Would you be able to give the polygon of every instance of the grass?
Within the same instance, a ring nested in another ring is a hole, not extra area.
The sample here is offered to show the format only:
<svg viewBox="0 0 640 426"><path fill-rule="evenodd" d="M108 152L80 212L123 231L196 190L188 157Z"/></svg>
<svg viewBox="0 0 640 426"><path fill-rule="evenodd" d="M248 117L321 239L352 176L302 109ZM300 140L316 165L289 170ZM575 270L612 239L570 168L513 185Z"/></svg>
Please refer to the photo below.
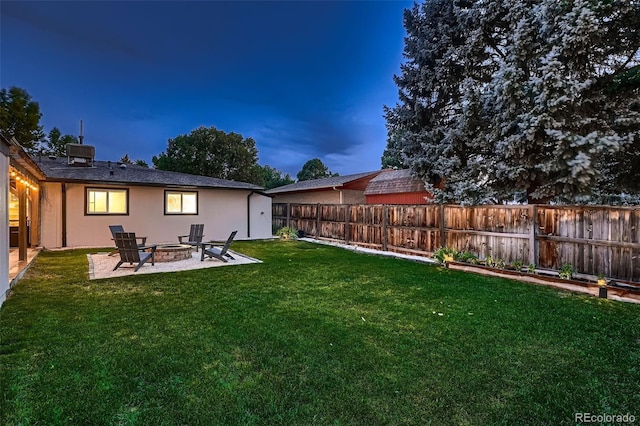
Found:
<svg viewBox="0 0 640 426"><path fill-rule="evenodd" d="M259 264L88 281L86 250L42 253L0 310L0 425L72 424L115 425L284 424L383 425L406 424L575 424L574 413L640 415L640 307L496 278L483 277L402 260L365 255L304 242L234 242L234 249L265 261Z"/></svg>

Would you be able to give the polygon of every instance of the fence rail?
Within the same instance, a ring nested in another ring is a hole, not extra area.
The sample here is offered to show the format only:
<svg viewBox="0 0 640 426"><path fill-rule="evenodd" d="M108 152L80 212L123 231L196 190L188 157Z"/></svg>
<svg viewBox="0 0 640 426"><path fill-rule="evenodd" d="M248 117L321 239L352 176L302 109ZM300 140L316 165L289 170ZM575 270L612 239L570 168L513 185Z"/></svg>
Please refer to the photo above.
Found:
<svg viewBox="0 0 640 426"><path fill-rule="evenodd" d="M406 205L352 205L273 203L273 227L291 226L311 236L390 251L428 256L442 246L454 247L461 251L472 251L482 259L491 256L509 262L518 260L544 268L557 269L570 262L577 272L594 275L602 274L615 279L640 283L640 207L522 205L514 206Z"/></svg>

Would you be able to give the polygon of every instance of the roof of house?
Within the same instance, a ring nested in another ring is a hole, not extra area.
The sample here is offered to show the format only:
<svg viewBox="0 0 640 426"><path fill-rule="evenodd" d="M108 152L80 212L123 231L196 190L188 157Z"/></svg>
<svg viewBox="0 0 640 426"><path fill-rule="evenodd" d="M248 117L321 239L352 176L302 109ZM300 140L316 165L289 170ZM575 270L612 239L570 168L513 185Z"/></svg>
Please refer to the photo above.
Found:
<svg viewBox="0 0 640 426"><path fill-rule="evenodd" d="M423 180L412 177L409 169L402 169L400 170L388 170L381 173L370 181L364 193L366 195L374 195L400 193L419 192L426 192Z"/></svg>
<svg viewBox="0 0 640 426"><path fill-rule="evenodd" d="M4 134L0 132L0 138L3 142L2 148L3 146L2 152L10 158L12 166L20 168L38 179L44 179L44 174L42 170L39 166L17 141L14 137L9 138Z"/></svg>
<svg viewBox="0 0 640 426"><path fill-rule="evenodd" d="M126 164L123 168L120 163L107 161L95 161L92 167L80 166L71 166L67 164L67 158L57 158L53 159L43 157L34 159L44 173L47 181L82 182L104 184L123 184L174 187L190 187L232 189L262 190L262 188L254 184L175 172L159 170L131 164Z"/></svg>
<svg viewBox="0 0 640 426"><path fill-rule="evenodd" d="M331 188L344 186L359 179L378 174L382 171L377 169L377 171L373 171L355 174L310 180L301 181L291 184L271 189L265 192L268 194L274 194L290 192L297 192Z"/></svg>

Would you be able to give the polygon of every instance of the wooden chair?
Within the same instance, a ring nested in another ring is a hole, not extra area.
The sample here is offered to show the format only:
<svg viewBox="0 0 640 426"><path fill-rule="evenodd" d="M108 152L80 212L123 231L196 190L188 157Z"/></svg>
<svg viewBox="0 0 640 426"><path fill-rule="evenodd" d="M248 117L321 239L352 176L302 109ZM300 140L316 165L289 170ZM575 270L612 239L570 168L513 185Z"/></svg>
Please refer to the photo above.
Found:
<svg viewBox="0 0 640 426"><path fill-rule="evenodd" d="M202 243L203 235L204 224L192 224L190 228L190 233L187 235L178 236L179 242L181 244L188 244L196 247L196 253ZM185 241L183 241L183 238L189 238Z"/></svg>
<svg viewBox="0 0 640 426"><path fill-rule="evenodd" d="M127 262L131 264L137 263L134 272L137 272L140 267L150 259L151 259L152 265L155 265L155 257L156 245L148 246L139 246L137 243L137 239L135 233L119 232L115 232L114 238L118 252L120 256L120 260L113 270L118 269L123 263ZM144 251L148 249L152 250L150 252Z"/></svg>
<svg viewBox="0 0 640 426"><path fill-rule="evenodd" d="M115 240L115 233L124 233L125 231L122 225L109 225L109 228L112 234L112 240L116 241ZM142 237L135 237L141 241L138 244L139 247L144 247L146 244L147 237L146 236ZM110 256L114 255L118 253L117 249L108 254Z"/></svg>
<svg viewBox="0 0 640 426"><path fill-rule="evenodd" d="M222 248L216 247L214 242L201 243L202 247L201 261L204 261L205 257L206 256L210 258L215 258L224 262L228 262L227 258L234 260L236 259L227 252L229 247L230 246L238 231L233 231L230 235L225 244ZM211 246L210 249L206 247Z"/></svg>

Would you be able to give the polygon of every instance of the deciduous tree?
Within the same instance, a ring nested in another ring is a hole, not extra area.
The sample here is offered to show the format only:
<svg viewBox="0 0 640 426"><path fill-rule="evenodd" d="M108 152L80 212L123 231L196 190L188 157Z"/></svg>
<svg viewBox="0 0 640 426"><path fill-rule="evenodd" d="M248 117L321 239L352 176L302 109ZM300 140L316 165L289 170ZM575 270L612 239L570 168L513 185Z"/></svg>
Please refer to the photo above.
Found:
<svg viewBox="0 0 640 426"><path fill-rule="evenodd" d="M41 115L38 103L31 100L31 96L23 89L16 87L12 87L8 90L4 89L0 90L0 130L9 138L13 137L29 152L35 153L40 143L44 138L43 128L40 124Z"/></svg>
<svg viewBox="0 0 640 426"><path fill-rule="evenodd" d="M62 135L60 130L56 127L54 127L49 131L47 139L43 141L41 153L47 155L52 155L60 157L66 156L66 145L70 143L78 143L78 138L70 134Z"/></svg>
<svg viewBox="0 0 640 426"><path fill-rule="evenodd" d="M266 165L259 168L261 179L262 179L261 186L268 190L274 188L294 183L289 174L285 174L281 171Z"/></svg>
<svg viewBox="0 0 640 426"><path fill-rule="evenodd" d="M153 156L152 161L155 168L162 170L167 170L251 183L259 185L261 181L257 159L258 152L253 138L245 138L236 133L226 133L213 127L208 127L201 126L187 135L180 135L173 139L169 139L166 151L157 156Z"/></svg>
<svg viewBox="0 0 640 426"><path fill-rule="evenodd" d="M338 176L337 172L336 174L332 173L323 163L320 159L315 158L306 162L303 166L301 170L297 173L297 177L298 181L310 180L329 177Z"/></svg>

